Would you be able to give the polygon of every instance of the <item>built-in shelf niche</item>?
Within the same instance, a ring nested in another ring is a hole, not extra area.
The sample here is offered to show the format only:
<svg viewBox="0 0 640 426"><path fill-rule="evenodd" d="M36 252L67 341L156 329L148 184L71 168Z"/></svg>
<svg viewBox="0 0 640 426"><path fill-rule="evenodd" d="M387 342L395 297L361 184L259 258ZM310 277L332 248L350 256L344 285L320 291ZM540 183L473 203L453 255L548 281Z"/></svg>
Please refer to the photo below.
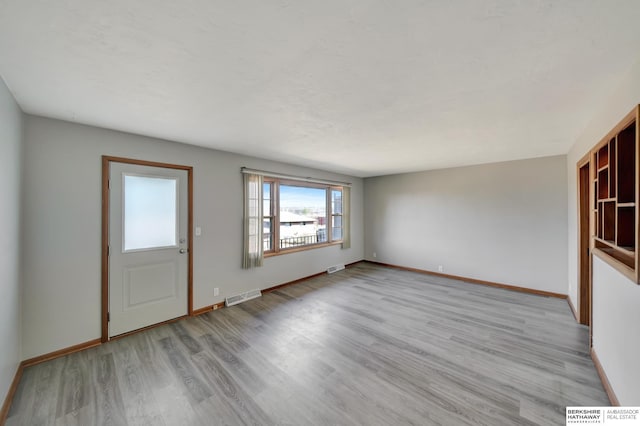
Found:
<svg viewBox="0 0 640 426"><path fill-rule="evenodd" d="M591 227L593 252L632 279L637 283L639 282L637 249L638 245L638 228L639 218L637 205L639 198L638 182L639 162L638 156L639 146L638 124L640 120L640 107L635 107L592 151L592 162L596 167L592 168L593 211Z"/></svg>

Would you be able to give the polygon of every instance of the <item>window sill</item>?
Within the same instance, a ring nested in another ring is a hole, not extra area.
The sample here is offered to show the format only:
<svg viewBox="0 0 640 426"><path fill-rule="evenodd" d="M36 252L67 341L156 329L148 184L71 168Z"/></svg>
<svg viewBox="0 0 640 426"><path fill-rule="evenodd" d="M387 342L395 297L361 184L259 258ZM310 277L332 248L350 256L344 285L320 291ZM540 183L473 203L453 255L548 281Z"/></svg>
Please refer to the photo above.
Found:
<svg viewBox="0 0 640 426"><path fill-rule="evenodd" d="M342 244L343 240L333 242L308 245L299 247L283 249L277 252L272 252L264 253L264 258L266 258L288 254L293 253L321 248L338 245Z"/></svg>

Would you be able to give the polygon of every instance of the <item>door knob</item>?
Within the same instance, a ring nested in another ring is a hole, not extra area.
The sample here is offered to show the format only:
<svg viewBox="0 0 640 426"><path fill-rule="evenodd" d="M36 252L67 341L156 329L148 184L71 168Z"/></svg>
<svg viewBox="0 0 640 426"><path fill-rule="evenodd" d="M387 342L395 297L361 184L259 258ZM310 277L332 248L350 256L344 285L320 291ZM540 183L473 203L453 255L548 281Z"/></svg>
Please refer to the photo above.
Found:
<svg viewBox="0 0 640 426"><path fill-rule="evenodd" d="M180 249L179 252L181 254L183 254L187 252L187 249Z"/></svg>

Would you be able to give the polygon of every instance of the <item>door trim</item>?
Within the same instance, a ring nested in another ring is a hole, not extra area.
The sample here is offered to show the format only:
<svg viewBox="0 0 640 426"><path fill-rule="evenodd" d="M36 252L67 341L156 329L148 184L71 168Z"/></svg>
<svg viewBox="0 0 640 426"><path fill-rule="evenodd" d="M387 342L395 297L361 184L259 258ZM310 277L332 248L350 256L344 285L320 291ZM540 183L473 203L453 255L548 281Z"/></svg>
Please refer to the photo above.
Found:
<svg viewBox="0 0 640 426"><path fill-rule="evenodd" d="M591 165L590 153L588 153L577 162L577 207L578 213L577 230L578 234L577 243L578 260L577 267L578 272L577 283L577 298L578 306L576 306L579 323L584 324L589 326L590 334L589 344L591 348L592 319L592 284L591 235L593 235L592 212L593 189L591 184L593 171ZM587 274L583 277L582 270L583 260L587 263ZM582 170L586 167L587 169L586 183L583 181ZM587 236L586 241L583 241L583 233L586 231ZM586 202L586 217L584 217L585 209L582 202ZM585 245L588 250L588 254L584 251Z"/></svg>
<svg viewBox="0 0 640 426"><path fill-rule="evenodd" d="M188 200L188 251L188 274L187 285L188 315L193 316L193 167L134 159L119 157L108 156L104 155L102 158L102 221L101 276L101 342L105 343L109 340L108 325L109 303L109 260L108 256L109 234L109 189L110 163L114 162L138 165L183 170L187 171L188 175L188 192L187 196Z"/></svg>

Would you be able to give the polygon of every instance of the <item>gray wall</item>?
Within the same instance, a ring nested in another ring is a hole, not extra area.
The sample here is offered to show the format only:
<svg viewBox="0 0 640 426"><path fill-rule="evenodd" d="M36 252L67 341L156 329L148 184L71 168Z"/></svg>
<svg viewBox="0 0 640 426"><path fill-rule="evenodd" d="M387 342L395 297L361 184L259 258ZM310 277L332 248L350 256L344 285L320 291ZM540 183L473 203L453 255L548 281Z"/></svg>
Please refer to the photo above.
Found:
<svg viewBox="0 0 640 426"><path fill-rule="evenodd" d="M640 352L640 341L637 337L640 333L640 287L606 263L594 257L593 268L593 306L592 310L593 342L594 349L616 394L622 405L633 406L640 406L640 364L637 357ZM640 60L626 75L621 77L619 87L598 105L597 112L589 122L567 155L568 195L568 227L569 294L572 303L578 303L577 294L578 260L577 247L577 183L576 172L577 162L587 153L633 108L640 102Z"/></svg>
<svg viewBox="0 0 640 426"><path fill-rule="evenodd" d="M21 179L23 123L22 113L0 76L0 234L0 285L0 405L3 402L21 360L21 311L20 264L20 231Z"/></svg>
<svg viewBox="0 0 640 426"><path fill-rule="evenodd" d="M265 288L321 272L331 265L358 261L363 258L363 183L361 179L166 141L39 117L26 116L25 151L24 280L24 357L28 358L100 337L101 155L109 155L194 166L194 225L202 227L202 236L194 238L194 309L223 301L224 297L255 288ZM241 270L242 234L242 180L240 170L242 166L283 173L352 182L352 248L344 250L335 246L268 258L264 267L251 270ZM220 287L220 296L213 297L213 287Z"/></svg>
<svg viewBox="0 0 640 426"><path fill-rule="evenodd" d="M566 160L564 156L551 157L371 178L365 179L365 259L438 272L438 266L443 265L443 273L566 294L567 250Z"/></svg>

